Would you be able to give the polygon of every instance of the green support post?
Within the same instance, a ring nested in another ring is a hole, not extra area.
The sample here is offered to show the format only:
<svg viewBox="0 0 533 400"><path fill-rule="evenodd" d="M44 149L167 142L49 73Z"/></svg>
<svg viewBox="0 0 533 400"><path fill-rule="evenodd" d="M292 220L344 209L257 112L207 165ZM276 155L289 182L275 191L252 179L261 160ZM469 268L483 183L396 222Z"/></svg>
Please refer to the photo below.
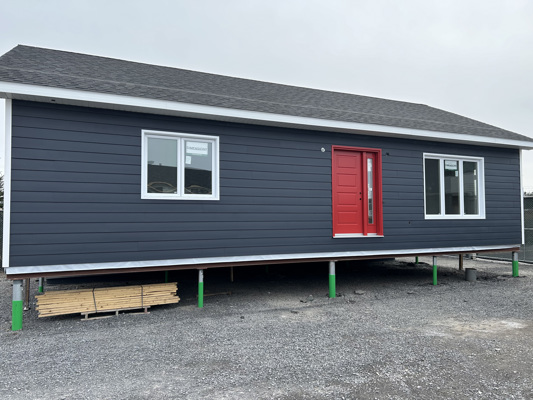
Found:
<svg viewBox="0 0 533 400"><path fill-rule="evenodd" d="M40 277L38 283L39 281L38 286L38 293L43 293L44 291L44 278Z"/></svg>
<svg viewBox="0 0 533 400"><path fill-rule="evenodd" d="M512 276L514 277L518 277L519 275L519 267L518 256L518 252L513 252L512 255Z"/></svg>
<svg viewBox="0 0 533 400"><path fill-rule="evenodd" d="M415 264L418 265L419 263L419 258L417 255L415 258Z"/></svg>
<svg viewBox="0 0 533 400"><path fill-rule="evenodd" d="M199 269L198 272L198 308L203 308L204 287L204 274L202 269Z"/></svg>
<svg viewBox="0 0 533 400"><path fill-rule="evenodd" d="M329 264L329 298L335 298L336 296L336 286L335 265L335 261L330 261Z"/></svg>
<svg viewBox="0 0 533 400"><path fill-rule="evenodd" d="M23 317L23 280L14 280L13 285L12 311L12 331L17 331L22 329Z"/></svg>
<svg viewBox="0 0 533 400"><path fill-rule="evenodd" d="M435 256L433 256L433 285L437 285L437 257Z"/></svg>
<svg viewBox="0 0 533 400"><path fill-rule="evenodd" d="M165 271L164 276L164 283L168 283L169 281L169 271Z"/></svg>

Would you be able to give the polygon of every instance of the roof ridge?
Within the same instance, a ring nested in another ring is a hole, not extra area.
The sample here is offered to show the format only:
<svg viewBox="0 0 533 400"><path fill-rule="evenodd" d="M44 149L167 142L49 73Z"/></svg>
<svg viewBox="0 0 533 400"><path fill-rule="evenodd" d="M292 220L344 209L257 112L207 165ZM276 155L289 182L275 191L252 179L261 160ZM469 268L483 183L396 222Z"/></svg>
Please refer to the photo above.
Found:
<svg viewBox="0 0 533 400"><path fill-rule="evenodd" d="M464 127L469 125L449 122L441 122L435 119L410 118L405 116L391 116L383 114L368 112L360 112L349 109L339 108L320 107L309 105L296 104L243 97L228 95L185 89L174 88L138 83L133 84L130 82L118 80L94 78L88 77L81 77L78 75L50 72L39 71L33 69L8 67L0 65L0 69L8 69L55 76L63 76L78 79L101 82L111 82L119 84L123 84L169 90L178 92L199 94L223 98L250 101L255 103L272 104L294 107L302 109L318 110L342 112L354 115L358 115L375 116L390 119L400 119L408 121L421 121L435 123L441 125L451 125ZM479 129L493 130L495 129L500 130L501 129L488 124L465 117L459 116L485 125L484 127L476 127ZM440 110L423 104L411 103L406 104L415 104L435 110L440 111ZM314 91L319 89L310 89Z"/></svg>
<svg viewBox="0 0 533 400"><path fill-rule="evenodd" d="M60 50L19 44L14 48L12 50L22 47L33 49L64 53L81 56L115 61L123 63L134 64L177 71L183 71L198 74L220 77L224 78L269 85L273 85L302 90L307 90L346 96L354 96L367 99L371 99L393 103L423 106L430 107L423 103L410 102L401 100L397 100L380 97L364 95L324 89L293 85L278 82L258 80L258 79L246 78L235 76L219 74L215 73L175 67L167 65L150 64L145 62L128 60L111 57L97 55L66 50Z"/></svg>

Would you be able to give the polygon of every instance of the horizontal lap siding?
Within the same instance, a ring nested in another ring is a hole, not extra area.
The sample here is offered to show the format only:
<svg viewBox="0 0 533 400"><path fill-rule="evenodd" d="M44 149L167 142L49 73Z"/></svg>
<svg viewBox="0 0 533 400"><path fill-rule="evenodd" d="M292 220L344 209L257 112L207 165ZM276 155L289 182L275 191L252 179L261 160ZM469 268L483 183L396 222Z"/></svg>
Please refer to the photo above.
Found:
<svg viewBox="0 0 533 400"><path fill-rule="evenodd" d="M190 258L343 251L393 251L402 249L516 244L520 242L520 200L518 151L429 142L256 126L15 101L13 109L11 266L88 263ZM220 136L220 201L157 201L140 199L141 129L213 135ZM333 239L331 227L331 145L378 148L383 151L383 212L385 238ZM487 220L424 220L422 156L423 152L485 157Z"/></svg>

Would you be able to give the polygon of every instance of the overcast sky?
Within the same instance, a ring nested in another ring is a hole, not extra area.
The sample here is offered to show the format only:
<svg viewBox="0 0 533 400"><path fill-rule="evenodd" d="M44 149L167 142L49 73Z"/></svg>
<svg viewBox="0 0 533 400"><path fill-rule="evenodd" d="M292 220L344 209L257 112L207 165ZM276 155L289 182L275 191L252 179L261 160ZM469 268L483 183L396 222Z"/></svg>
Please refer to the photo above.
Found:
<svg viewBox="0 0 533 400"><path fill-rule="evenodd" d="M533 0L444 0L439 2L423 0L208 0L140 1L84 0L70 1L48 0L3 0L0 5L0 54L19 44L51 48L234 76L426 104L533 137ZM533 150L524 153L525 188L533 191Z"/></svg>

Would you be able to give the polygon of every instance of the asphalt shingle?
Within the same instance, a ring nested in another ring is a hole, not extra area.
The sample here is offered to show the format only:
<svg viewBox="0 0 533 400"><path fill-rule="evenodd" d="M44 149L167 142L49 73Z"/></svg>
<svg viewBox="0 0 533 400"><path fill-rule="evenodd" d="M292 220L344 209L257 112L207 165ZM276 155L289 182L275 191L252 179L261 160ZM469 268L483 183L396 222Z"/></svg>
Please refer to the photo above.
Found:
<svg viewBox="0 0 533 400"><path fill-rule="evenodd" d="M352 122L471 135L503 139L533 142L533 139L471 119L425 105L272 83L231 77L167 67L62 51L20 45L0 57L0 82L20 83L33 85L163 100L243 110L347 122Z"/></svg>

